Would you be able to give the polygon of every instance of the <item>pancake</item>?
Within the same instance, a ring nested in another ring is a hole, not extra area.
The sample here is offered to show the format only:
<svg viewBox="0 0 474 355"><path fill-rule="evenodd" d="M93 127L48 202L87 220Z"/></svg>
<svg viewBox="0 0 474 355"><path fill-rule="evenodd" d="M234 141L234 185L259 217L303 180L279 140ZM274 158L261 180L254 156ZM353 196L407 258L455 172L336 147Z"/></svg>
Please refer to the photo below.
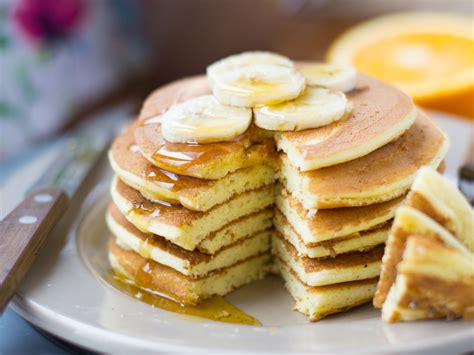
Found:
<svg viewBox="0 0 474 355"><path fill-rule="evenodd" d="M409 194L407 198L407 205L417 209L437 222L459 239L459 240L474 253L474 211L466 199L459 190L446 179L432 169L425 167L420 170Z"/></svg>
<svg viewBox="0 0 474 355"><path fill-rule="evenodd" d="M209 87L207 77L201 75L178 80L163 86L155 90L148 96L144 102L138 119L142 122L154 118L163 114L172 106L176 104L190 99L197 96L206 95L213 93Z"/></svg>
<svg viewBox="0 0 474 355"><path fill-rule="evenodd" d="M198 251L188 251L173 244L161 236L143 233L134 227L118 210L113 203L109 208L106 218L107 224L109 228L116 238L116 242L123 248L132 250L144 258L153 260L163 265L168 266L187 276L194 278L202 277L215 270L230 266L240 261L269 250L270 246L270 230L255 233L244 239L239 240L220 249L213 255L205 254Z"/></svg>
<svg viewBox="0 0 474 355"><path fill-rule="evenodd" d="M207 236L197 245L197 249L202 252L208 254L213 254L223 247L234 243L239 240L259 232L272 228L273 207L266 207L268 208L241 217L225 225L226 226L217 231L213 232Z"/></svg>
<svg viewBox="0 0 474 355"><path fill-rule="evenodd" d="M154 166L140 154L139 149L135 144L133 133L136 124L132 124L125 132L116 138L109 152L109 161L116 174L128 185L136 189L146 198L153 201L158 200L181 204L187 208L198 211L205 211L232 198L232 196L270 184L275 180L275 152L272 144L258 145L256 152L261 160L260 164L247 168L240 169L217 180L206 180L172 173Z"/></svg>
<svg viewBox="0 0 474 355"><path fill-rule="evenodd" d="M332 314L346 311L350 309L365 303L370 302L374 294L377 282L377 278L365 280L355 281L326 286L312 287L305 285L292 270L290 270L286 264L277 258L275 262L280 274L285 282L285 286L296 302L295 309L308 316L311 321L318 321Z"/></svg>
<svg viewBox="0 0 474 355"><path fill-rule="evenodd" d="M264 277L267 272L270 259L269 253L265 253L252 257L226 268L217 270L201 278L190 278L171 268L144 258L132 251L121 248L115 241L111 240L109 246L109 261L115 273L133 281L140 286L155 291L162 292L187 305L194 305L205 299L215 295L225 295L239 287Z"/></svg>
<svg viewBox="0 0 474 355"><path fill-rule="evenodd" d="M398 264L396 280L392 286L382 308L382 317L386 322L409 321L423 319L446 318L452 319L459 317L474 319L474 259L472 254L469 256L433 238L415 234L408 237L404 251L402 261Z"/></svg>
<svg viewBox="0 0 474 355"><path fill-rule="evenodd" d="M136 142L144 156L154 165L176 174L214 180L219 179L236 170L264 163L266 158L262 151L267 151L274 146L273 132L261 129L253 125L242 135L229 141L205 144L190 144L172 143L165 141L161 133L161 115L169 109L172 105L199 95L205 94L205 77L201 76L177 81L157 90L147 99L140 115L140 119L134 133Z"/></svg>
<svg viewBox="0 0 474 355"><path fill-rule="evenodd" d="M427 115L419 113L415 122L409 130L398 139L371 153L355 160L341 164L309 172L301 172L294 166L291 157L281 154L281 168L279 172L279 178L285 186L307 209L313 208L317 209L362 206L388 201L403 195L407 192L414 180L417 172L423 166L438 167L446 155L449 144L446 136Z"/></svg>
<svg viewBox="0 0 474 355"><path fill-rule="evenodd" d="M391 231L388 238L385 253L382 262L382 269L380 279L374 301L374 307L381 308L387 297L387 295L395 280L397 272L397 268L403 257L406 245L407 238L413 234L423 235L442 242L450 248L457 250L457 252L471 258L473 254L455 237L435 221L429 217L411 207L401 207L397 210Z"/></svg>
<svg viewBox="0 0 474 355"><path fill-rule="evenodd" d="M116 178L113 182L111 188L112 199L122 214L136 227L145 233L157 234L169 240L175 244L187 250L194 250L201 241L212 233L222 229L233 221L250 214L266 208L272 204L274 200L273 185L239 194L229 201L215 206L206 212L192 211L182 206L163 202L159 203L154 203L144 198L140 193Z"/></svg>
<svg viewBox="0 0 474 355"><path fill-rule="evenodd" d="M347 162L363 156L379 148L401 136L413 123L416 117L416 109L411 99L406 95L394 87L372 78L359 74L356 88L347 94L352 106L351 114L346 118L323 127L296 132L278 132L275 136L278 148L286 153L292 163L302 171L308 171Z"/></svg>
<svg viewBox="0 0 474 355"><path fill-rule="evenodd" d="M395 213L396 208L402 204L404 197L378 204L368 206L352 208L342 208L327 210L308 211L290 194L278 187L277 189L276 206L303 241L307 247L312 247L321 242L347 236L376 227L392 219Z"/></svg>
<svg viewBox="0 0 474 355"><path fill-rule="evenodd" d="M351 253L338 256L334 258L318 259L309 258L304 256L299 256L295 248L278 233L274 233L272 240L272 254L276 257L284 262L290 269L294 271L300 280L305 284L309 286L322 286L352 281L371 279L380 275L381 261L384 249L383 245L374 248L368 251L361 253Z"/></svg>
<svg viewBox="0 0 474 355"><path fill-rule="evenodd" d="M337 255L352 252L362 252L373 248L378 245L385 243L392 223L388 222L372 229L351 234L351 235L325 241L311 245L305 244L302 238L288 222L282 213L275 208L274 225L277 231L282 234L287 241L291 243L296 250L299 256L305 256L311 258L336 257Z"/></svg>

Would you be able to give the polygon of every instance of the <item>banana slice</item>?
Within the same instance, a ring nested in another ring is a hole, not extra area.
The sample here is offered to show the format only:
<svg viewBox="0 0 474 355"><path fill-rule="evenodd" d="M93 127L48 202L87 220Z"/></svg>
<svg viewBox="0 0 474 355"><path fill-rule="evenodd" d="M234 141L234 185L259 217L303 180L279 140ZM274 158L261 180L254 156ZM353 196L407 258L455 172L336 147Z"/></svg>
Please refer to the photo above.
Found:
<svg viewBox="0 0 474 355"><path fill-rule="evenodd" d="M333 64L325 64L321 63L301 68L300 71L302 73L306 80L307 85L312 86L319 86L334 90L347 92L353 89L356 84L356 70L352 67Z"/></svg>
<svg viewBox="0 0 474 355"><path fill-rule="evenodd" d="M248 109L222 105L211 95L205 95L197 97L174 106L163 115L162 128L162 135L168 141L174 143L208 143L224 141L231 139L245 132L251 123L252 117L252 111Z"/></svg>
<svg viewBox="0 0 474 355"><path fill-rule="evenodd" d="M272 64L255 64L220 73L214 79L213 90L213 94L221 104L243 107L255 107L259 105L266 105L275 104L293 99L300 95L305 86L305 81L303 76L293 68Z"/></svg>
<svg viewBox="0 0 474 355"><path fill-rule="evenodd" d="M289 131L296 131L323 126L338 120L344 116L348 106L348 102L345 94L339 91L330 90L325 88L307 87L303 94L295 100L272 106L264 106L254 109L255 119L255 124L260 127L268 130Z"/></svg>
<svg viewBox="0 0 474 355"><path fill-rule="evenodd" d="M251 51L229 56L218 61L208 66L207 71L208 79L212 87L216 77L218 77L223 73L247 66L258 64L271 64L284 66L292 68L294 63L288 58L275 53L262 51Z"/></svg>

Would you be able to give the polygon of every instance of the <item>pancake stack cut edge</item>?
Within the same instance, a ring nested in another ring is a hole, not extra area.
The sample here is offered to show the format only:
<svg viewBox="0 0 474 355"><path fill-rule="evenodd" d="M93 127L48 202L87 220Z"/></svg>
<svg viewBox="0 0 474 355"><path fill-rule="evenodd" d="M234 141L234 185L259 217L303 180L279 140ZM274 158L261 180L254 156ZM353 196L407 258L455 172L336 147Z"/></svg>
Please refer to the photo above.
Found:
<svg viewBox="0 0 474 355"><path fill-rule="evenodd" d="M296 132L269 132L252 125L244 134L230 141L205 144L168 143L161 134L161 116L174 104L210 92L203 76L179 81L154 92L146 101L139 118L115 140L109 152L109 159L116 176L111 186L112 202L105 217L113 236L110 242L109 259L115 272L145 288L168 294L184 304L195 304L214 295L224 295L241 286L264 277L273 269L278 271L296 304L295 308L315 321L371 301L374 295L381 269L384 244L388 237L396 209L402 205L418 170L424 165L438 168L446 154L448 144L446 136L429 118L417 112L411 101L392 87L365 76L359 76L357 89L348 93L353 105L352 112L347 118L323 127ZM414 139L432 144L413 144Z"/></svg>
<svg viewBox="0 0 474 355"><path fill-rule="evenodd" d="M374 300L374 305L382 310L382 316L385 321L390 322L443 318L459 318L474 319L474 211L459 191L434 170L424 167L419 173L407 200L407 206L398 210L388 240L383 262L382 272Z"/></svg>

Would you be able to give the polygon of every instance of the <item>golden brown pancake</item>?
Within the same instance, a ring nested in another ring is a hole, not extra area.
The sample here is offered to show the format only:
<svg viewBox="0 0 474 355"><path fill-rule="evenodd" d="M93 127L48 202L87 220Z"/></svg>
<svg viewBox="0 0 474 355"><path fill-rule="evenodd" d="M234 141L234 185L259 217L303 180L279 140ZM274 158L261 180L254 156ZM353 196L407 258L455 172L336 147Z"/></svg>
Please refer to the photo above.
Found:
<svg viewBox="0 0 474 355"><path fill-rule="evenodd" d="M392 219L395 213L396 208L402 204L404 197L374 205L354 208L342 208L327 210L320 210L316 211L314 216L309 215L307 210L293 197L283 190L276 195L276 206L285 217L293 228L303 240L308 247L314 246L321 242L347 236L376 227Z"/></svg>
<svg viewBox="0 0 474 355"><path fill-rule="evenodd" d="M474 260L472 255L467 255L445 244L441 241L428 236L414 234L408 236L402 259L397 268L397 276L382 307L382 317L386 322L407 321L424 319L445 318L451 319L460 317L470 319L474 319Z"/></svg>
<svg viewBox="0 0 474 355"><path fill-rule="evenodd" d="M140 193L116 178L112 184L111 189L112 199L122 214L136 227L144 232L160 235L186 250L194 250L206 237L230 224L237 219L264 209L273 204L274 198L273 185L263 187L259 189L245 192L222 204L218 205L207 211L203 212L189 210L179 205L174 205L164 202L158 203L147 200Z"/></svg>
<svg viewBox="0 0 474 355"><path fill-rule="evenodd" d="M139 123L135 130L135 140L144 156L154 165L176 174L208 179L219 179L238 169L257 165L262 163L266 157L262 153L272 149L274 145L272 132L261 129L253 125L242 135L229 141L205 144L193 144L171 143L165 141L161 133L161 115L169 109L172 105L199 95L206 94L203 89L205 77L201 76L178 81L155 91L146 101L141 114Z"/></svg>
<svg viewBox="0 0 474 355"><path fill-rule="evenodd" d="M322 319L331 314L343 312L360 305L368 302L372 299L376 286L378 278L348 282L331 285L312 287L305 284L298 278L297 274L286 265L282 260L277 258L275 262L280 274L285 282L285 286L296 302L295 309L308 316L311 321L317 321Z"/></svg>
<svg viewBox="0 0 474 355"><path fill-rule="evenodd" d="M332 239L310 245L306 245L301 237L291 225L283 214L275 208L274 225L277 231L282 234L286 240L292 244L296 250L299 256L305 256L311 258L335 257L341 254L353 252L363 252L385 243L391 226L391 221L364 231L353 233L347 236Z"/></svg>
<svg viewBox="0 0 474 355"><path fill-rule="evenodd" d="M360 253L357 252L340 255L334 258L315 259L304 256L299 256L295 248L279 233L274 233L272 240L272 254L283 261L287 266L297 274L299 279L309 286L322 286L352 281L368 279L378 277L380 273L381 261L384 249L383 245L378 246L368 251Z"/></svg>
<svg viewBox="0 0 474 355"><path fill-rule="evenodd" d="M112 167L118 176L130 186L140 191L143 196L151 200L160 200L180 204L192 210L205 211L232 198L232 196L243 192L261 187L272 183L275 178L276 152L271 144L261 144L255 147L255 152L261 162L253 167L240 169L218 180L208 180L181 175L164 170L153 165L141 155L138 147L135 143L133 132L138 123L134 123L122 134L117 137L113 143L109 153L109 159Z"/></svg>
<svg viewBox="0 0 474 355"><path fill-rule="evenodd" d="M413 234L422 235L437 240L441 241L448 246L455 249L461 254L468 256L472 254L467 247L463 245L460 241L435 221L429 217L411 207L403 206L397 210L391 231L388 238L385 253L382 262L383 262L381 276L374 299L374 306L378 308L382 307L386 299L390 289L394 283L397 275L397 268L403 257L408 237Z"/></svg>
<svg viewBox="0 0 474 355"><path fill-rule="evenodd" d="M396 140L363 157L342 164L307 172L299 172L286 155L281 156L282 166L279 177L286 187L307 209L312 208L320 209L369 205L386 201L399 197L407 192L414 180L417 172L423 166L430 166L436 168L440 165L446 154L449 146L447 137L430 118L420 112L415 122L409 130Z"/></svg>
<svg viewBox="0 0 474 355"><path fill-rule="evenodd" d="M359 75L356 88L347 94L352 106L352 111L348 117L323 127L296 132L278 132L275 137L277 141L278 148L288 154L290 161L302 171L306 171L334 165L349 161L365 155L379 148L402 135L414 122L416 115L416 109L412 101L409 97L392 86L364 75Z"/></svg>
<svg viewBox="0 0 474 355"><path fill-rule="evenodd" d="M231 243L224 245L212 255L206 254L199 251L189 251L179 247L160 236L142 232L136 228L120 213L115 205L111 204L109 207L106 219L109 228L115 236L118 244L123 247L134 251L146 259L150 259L167 266L171 267L185 275L194 278L201 277L215 270L230 266L240 261L269 250L270 246L270 229L254 233Z"/></svg>
<svg viewBox="0 0 474 355"><path fill-rule="evenodd" d="M407 198L407 205L420 211L430 217L441 225L464 244L472 252L474 252L474 211L464 195L454 185L433 169L424 166L419 172Z"/></svg>
<svg viewBox="0 0 474 355"><path fill-rule="evenodd" d="M269 253L264 253L244 260L230 267L218 270L200 278L190 278L169 267L147 259L132 251L122 248L112 239L109 244L109 259L114 272L121 276L131 280L141 287L166 294L186 305L194 305L205 299L215 295L224 295L241 286L264 277L267 273L270 259Z"/></svg>
<svg viewBox="0 0 474 355"><path fill-rule="evenodd" d="M182 102L197 96L207 95L212 93L209 87L208 82L206 77L201 75L178 80L155 90L148 96L143 105L139 117L140 122L159 116L167 111L172 106L180 102Z"/></svg>

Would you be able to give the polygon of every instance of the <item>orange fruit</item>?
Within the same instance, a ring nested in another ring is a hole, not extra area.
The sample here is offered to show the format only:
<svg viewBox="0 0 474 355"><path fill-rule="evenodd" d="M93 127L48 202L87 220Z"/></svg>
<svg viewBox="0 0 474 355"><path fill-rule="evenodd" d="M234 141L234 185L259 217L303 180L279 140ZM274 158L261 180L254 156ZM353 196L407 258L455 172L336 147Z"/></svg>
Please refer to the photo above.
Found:
<svg viewBox="0 0 474 355"><path fill-rule="evenodd" d="M416 13L403 13L379 17L357 25L341 35L330 47L327 54L328 61L354 66L360 71L394 84L413 97L414 101L423 106L474 118L474 23L472 18L459 15L440 13L414 12Z"/></svg>

